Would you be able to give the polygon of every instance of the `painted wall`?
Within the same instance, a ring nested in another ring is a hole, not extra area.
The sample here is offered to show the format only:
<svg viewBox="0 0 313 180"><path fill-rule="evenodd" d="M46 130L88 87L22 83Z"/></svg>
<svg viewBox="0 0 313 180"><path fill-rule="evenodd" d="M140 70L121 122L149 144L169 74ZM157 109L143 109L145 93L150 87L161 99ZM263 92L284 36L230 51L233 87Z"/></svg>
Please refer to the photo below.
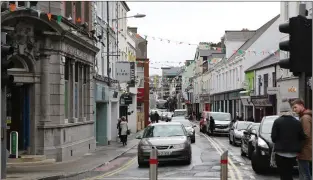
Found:
<svg viewBox="0 0 313 180"><path fill-rule="evenodd" d="M245 90L250 90L248 91L254 90L254 77L255 77L254 73L255 75L254 71L249 71L251 72L246 72L245 75L245 86L248 88Z"/></svg>
<svg viewBox="0 0 313 180"><path fill-rule="evenodd" d="M273 79L272 73L275 72L275 68L273 65L272 67L268 67L263 69L257 70L255 72L255 85L256 83L255 94L258 95L263 95L265 94L264 90L264 84L263 75L267 73L268 75L268 87L273 87L273 81L272 77ZM260 75L262 77L261 82L262 82L262 86L260 88L261 91L259 93L259 89L258 87L259 81L258 76ZM265 90L266 92L267 90L267 89Z"/></svg>

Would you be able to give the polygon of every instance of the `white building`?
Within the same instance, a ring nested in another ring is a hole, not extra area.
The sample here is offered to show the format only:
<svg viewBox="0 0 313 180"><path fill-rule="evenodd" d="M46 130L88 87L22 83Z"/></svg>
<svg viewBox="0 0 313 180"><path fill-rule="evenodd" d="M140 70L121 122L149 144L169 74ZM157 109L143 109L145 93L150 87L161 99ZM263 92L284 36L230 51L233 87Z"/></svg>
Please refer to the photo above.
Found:
<svg viewBox="0 0 313 180"><path fill-rule="evenodd" d="M240 98L239 92L245 90L243 89L244 79L244 71L250 67L263 59L271 53L276 51L278 48L278 44L280 37L279 31L277 31L280 22L279 16L277 16L255 31L249 31L245 30L241 31L226 31L225 34L226 58L215 65L213 73L215 77L212 83L214 87L213 106L214 111L230 112L234 118L237 114L241 116L245 115Z"/></svg>
<svg viewBox="0 0 313 180"><path fill-rule="evenodd" d="M298 98L299 96L298 90L296 93L290 92L288 92L288 89L292 87L296 87L297 90L299 86L299 80L298 78L293 76L293 75L290 71L286 69L281 69L278 65L277 67L277 85L279 89L279 92L277 101L277 109L281 108L280 107L281 101L283 99L290 99ZM280 12L283 23L288 21L290 17L294 17L298 15L299 13L299 7L300 1L296 1L298 2L281 2L281 12ZM306 8L308 11L308 15L310 16L306 17L310 19L312 18L312 2L302 2L306 4ZM287 52L281 51L280 52L280 58L283 59L288 58L289 54ZM289 39L289 38L288 34L280 34L281 40L279 41L285 41Z"/></svg>

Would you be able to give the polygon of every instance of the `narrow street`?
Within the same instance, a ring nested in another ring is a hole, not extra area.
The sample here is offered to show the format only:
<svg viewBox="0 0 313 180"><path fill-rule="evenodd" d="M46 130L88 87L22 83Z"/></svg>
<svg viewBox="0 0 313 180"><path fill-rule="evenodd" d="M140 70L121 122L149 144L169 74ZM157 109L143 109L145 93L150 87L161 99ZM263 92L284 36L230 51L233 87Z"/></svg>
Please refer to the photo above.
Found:
<svg viewBox="0 0 313 180"><path fill-rule="evenodd" d="M229 150L229 169L228 173L229 179L236 180L265 180L269 179L274 180L279 179L277 173L271 172L265 175L257 175L252 169L250 159L240 156L240 147L236 147L229 144L227 137L210 137L199 132L197 127L196 143L192 145L193 160L191 165L180 165L177 163L160 164L158 170L158 180L216 180L220 179L220 154L226 150ZM75 180L79 179L92 180L112 180L135 179L140 180L149 179L149 167L139 168L137 162L137 145L129 151L111 162L110 163L97 168L92 171L68 179Z"/></svg>

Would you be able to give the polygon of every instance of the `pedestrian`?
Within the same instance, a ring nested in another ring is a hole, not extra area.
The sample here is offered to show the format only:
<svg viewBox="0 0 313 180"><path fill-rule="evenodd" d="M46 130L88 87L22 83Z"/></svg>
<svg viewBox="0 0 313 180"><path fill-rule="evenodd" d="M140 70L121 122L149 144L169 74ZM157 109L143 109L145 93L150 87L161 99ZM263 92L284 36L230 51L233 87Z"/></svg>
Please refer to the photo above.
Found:
<svg viewBox="0 0 313 180"><path fill-rule="evenodd" d="M154 120L157 124L158 122L160 118L160 117L157 111L155 111L154 116Z"/></svg>
<svg viewBox="0 0 313 180"><path fill-rule="evenodd" d="M118 120L117 127L118 132L118 136L121 142L122 142L121 135L121 126L120 125L122 121L120 117Z"/></svg>
<svg viewBox="0 0 313 180"><path fill-rule="evenodd" d="M274 156L279 174L281 180L293 180L293 167L296 160L297 153L301 152L301 142L305 139L305 135L301 123L293 115L289 102L283 101L280 107L280 117L275 120L272 127L271 138L274 144L272 153L275 153L275 156ZM272 158L271 162L274 160Z"/></svg>
<svg viewBox="0 0 313 180"><path fill-rule="evenodd" d="M303 145L301 151L298 155L299 178L301 180L312 180L312 151L312 111L308 109L305 108L304 102L300 99L296 99L291 103L293 111L299 115L299 119L301 123L303 129L306 136L306 138L303 142Z"/></svg>
<svg viewBox="0 0 313 180"><path fill-rule="evenodd" d="M127 145L127 136L129 133L127 132L129 132L128 128L128 124L126 120L126 118L122 117L122 120L120 124L121 130L121 140L123 144L123 146Z"/></svg>
<svg viewBox="0 0 313 180"><path fill-rule="evenodd" d="M210 117L210 121L209 126L211 135L214 135L215 125L215 121L213 117L211 115Z"/></svg>

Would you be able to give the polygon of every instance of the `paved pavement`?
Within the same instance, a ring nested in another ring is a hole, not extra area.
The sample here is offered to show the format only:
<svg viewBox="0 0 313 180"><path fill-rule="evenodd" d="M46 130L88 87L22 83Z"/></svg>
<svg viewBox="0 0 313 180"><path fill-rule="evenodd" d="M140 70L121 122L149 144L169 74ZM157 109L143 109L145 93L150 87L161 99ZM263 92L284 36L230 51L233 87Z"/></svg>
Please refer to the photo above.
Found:
<svg viewBox="0 0 313 180"><path fill-rule="evenodd" d="M128 139L128 146L123 147L121 143L112 142L111 145L98 147L95 152L85 154L84 156L78 159L73 161L57 163L53 164L37 166L36 165L32 166L26 166L10 168L7 169L7 180L27 180L44 179L48 180L65 179L72 177L78 174L82 174L90 172L94 169L102 165L107 164L125 153L138 144L138 140L134 138L138 133L134 134L131 134Z"/></svg>
<svg viewBox="0 0 313 180"><path fill-rule="evenodd" d="M178 163L172 163L158 166L158 180L216 180L220 179L220 156L225 150L229 150L229 171L228 175L230 180L269 180L267 179L275 180L279 180L277 173L271 172L265 175L257 175L252 169L250 160L240 155L240 147L236 147L229 144L227 137L209 137L198 132L197 129L196 143L192 145L192 149L193 157L191 165L181 165ZM87 173L68 179L69 180L76 180L80 179L91 180L130 180L134 179L139 180L149 180L149 168L139 168L137 162L137 150L135 146L129 151L118 158L112 161L108 164L102 166Z"/></svg>

